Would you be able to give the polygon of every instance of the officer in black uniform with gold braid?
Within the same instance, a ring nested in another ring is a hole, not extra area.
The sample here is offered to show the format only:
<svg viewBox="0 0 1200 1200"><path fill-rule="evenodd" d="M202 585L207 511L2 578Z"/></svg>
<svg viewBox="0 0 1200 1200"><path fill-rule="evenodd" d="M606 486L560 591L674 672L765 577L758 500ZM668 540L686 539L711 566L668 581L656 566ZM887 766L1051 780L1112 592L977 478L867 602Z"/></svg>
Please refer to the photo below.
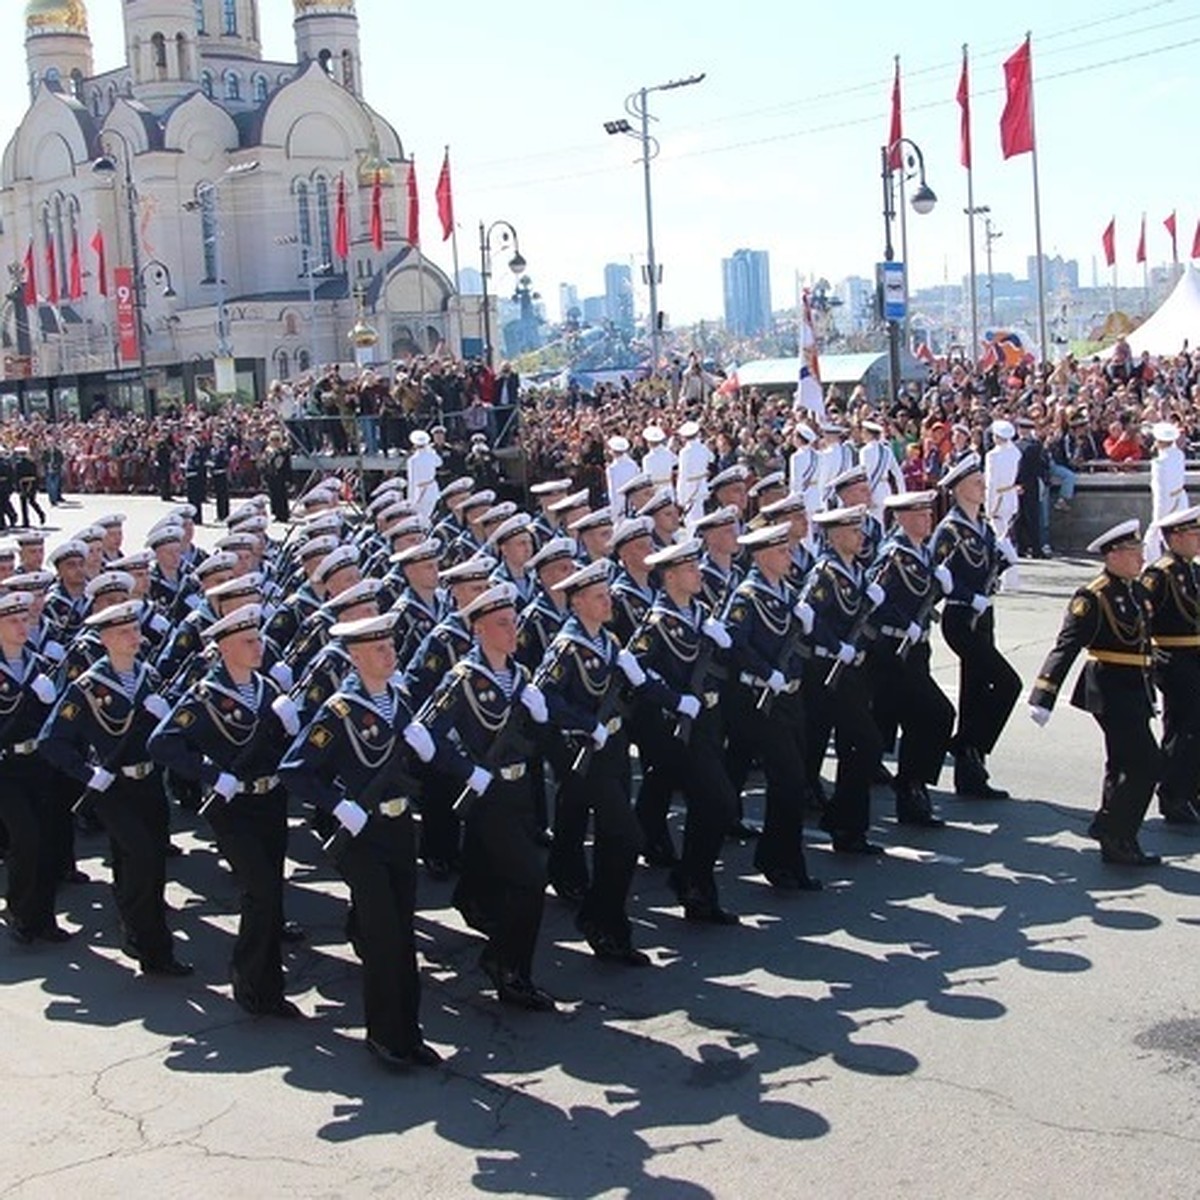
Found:
<svg viewBox="0 0 1200 1200"><path fill-rule="evenodd" d="M416 895L415 840L413 827L410 747L426 762L435 751L427 732L413 724L408 699L395 679L396 661L393 639L394 613L332 626L330 636L344 642L356 669L299 734L281 761L279 772L289 792L333 818L342 829L330 845L338 869L350 887L356 925L356 941L363 963L363 991L368 1050L386 1067L394 1069L439 1063L441 1056L424 1042L419 1022L420 988L413 923ZM387 782L367 808L358 803L380 771L387 772Z"/></svg>
<svg viewBox="0 0 1200 1200"><path fill-rule="evenodd" d="M982 512L984 485L981 459L973 452L957 462L938 483L952 497L951 508L936 528L931 543L932 561L950 572L952 585L944 604L942 627L944 640L959 660L958 723L952 744L955 760L954 789L959 796L982 799L1008 799L1008 792L992 785L986 763L1022 691L1019 676L995 645L995 624L992 597L1001 574L1011 563Z"/></svg>
<svg viewBox="0 0 1200 1200"><path fill-rule="evenodd" d="M821 826L831 834L834 851L855 854L880 854L882 849L868 840L870 787L881 757L881 740L870 711L870 694L863 668L867 643L876 628L866 620L885 597L881 587L868 581L861 563L864 519L869 515L864 505L830 509L816 515L826 549L814 567L800 597L815 613L812 631L813 653L804 672L808 779L818 780L831 729L838 754L834 792L822 815Z"/></svg>
<svg viewBox="0 0 1200 1200"><path fill-rule="evenodd" d="M803 810L806 791L804 702L800 690L802 667L799 654L785 654L785 648L799 649L812 618L811 608L798 608L798 596L788 583L790 525L767 525L740 536L739 543L752 554L753 565L732 594L722 618L732 642L728 655L729 677L724 692L731 758L746 762L756 759L762 764L766 779L765 821L753 862L773 887L782 890L818 891L822 885L808 874L802 847Z"/></svg>
<svg viewBox="0 0 1200 1200"><path fill-rule="evenodd" d="M187 694L149 738L148 749L153 759L181 777L202 783L212 797L206 811L221 854L231 865L240 893L240 919L231 965L234 1000L250 1014L293 1018L301 1013L284 995L281 949L284 922L283 877L287 838L287 796L276 770L283 750L300 728L295 706L272 679L260 672L263 657L262 606L247 603L209 626L203 636L218 649L221 661Z"/></svg>
<svg viewBox="0 0 1200 1200"><path fill-rule="evenodd" d="M1089 831L1099 839L1103 861L1123 865L1147 866L1159 864L1160 856L1142 852L1137 835L1159 774L1160 754L1150 727L1153 710L1153 693L1149 677L1151 645L1147 603L1138 577L1142 567L1142 543L1136 518L1112 527L1089 545L1087 550L1104 556L1104 572L1073 595L1055 645L1042 666L1029 698L1031 719L1043 727L1048 721L1062 685L1078 653L1086 650L1088 659L1072 694L1071 705L1091 713L1104 732L1105 766L1100 806Z"/></svg>
<svg viewBox="0 0 1200 1200"><path fill-rule="evenodd" d="M7 832L7 917L9 937L23 945L38 939L54 942L64 941L71 935L57 924L55 912L56 889L62 863L63 807L44 794L47 771L36 755L38 733L55 698L54 686L42 671L45 662L27 646L28 616L33 597L29 592L7 591L0 595L0 819Z"/></svg>
<svg viewBox="0 0 1200 1200"><path fill-rule="evenodd" d="M431 732L437 751L434 766L455 780L456 787L474 797L465 820L463 870L453 898L466 921L489 937L480 961L501 1002L536 1011L553 1011L556 1002L532 981L532 966L544 905L546 857L532 791L530 765L538 754L525 717L544 726L548 716L544 696L530 684L528 671L515 659L518 595L511 581L493 585L462 610L476 640L472 648L453 668L416 718Z"/></svg>
<svg viewBox="0 0 1200 1200"><path fill-rule="evenodd" d="M628 645L649 678L641 704L646 724L644 774L663 777L656 789L643 788L636 810L647 842L667 840L666 807L676 786L682 790L687 807L682 853L669 878L688 921L735 925L739 918L721 907L713 871L725 833L737 814L737 794L724 766L724 729L720 717L716 651L732 645L727 629L696 600L701 590L700 561L704 543L698 538L655 551L647 560L660 574L664 584L643 624ZM649 796L662 796L663 804L656 812L647 806ZM687 737L680 736L680 718L689 724Z"/></svg>
<svg viewBox="0 0 1200 1200"><path fill-rule="evenodd" d="M649 957L632 945L631 928L625 906L642 838L630 804L629 742L618 700L627 684L636 691L647 679L631 653L621 649L607 625L613 615L607 563L599 560L569 575L556 586L567 596L572 612L551 645L533 680L544 694L554 726L567 735L574 750L591 756L581 770L570 770L560 784L549 875L557 891L581 898L576 924L598 958L638 966L649 964ZM583 845L589 818L594 816L593 867L589 883Z"/></svg>
<svg viewBox="0 0 1200 1200"><path fill-rule="evenodd" d="M932 566L927 547L937 495L935 491L897 493L884 499L884 508L895 522L867 576L885 592L876 614L877 638L868 645L866 662L873 716L885 749L894 748L898 728L902 733L895 784L897 822L933 828L945 823L935 814L927 786L937 782L949 744L954 718L954 707L931 675L929 633L935 605L951 582L948 570Z"/></svg>
<svg viewBox="0 0 1200 1200"><path fill-rule="evenodd" d="M139 660L141 603L129 600L88 617L85 624L99 631L106 655L65 688L39 737L39 752L56 767L92 792L95 810L110 837L114 892L121 924L121 946L148 974L189 975L192 967L176 959L167 923L165 898L168 811L160 769L147 757L146 744L157 723L169 713L157 671Z"/></svg>
<svg viewBox="0 0 1200 1200"><path fill-rule="evenodd" d="M1163 696L1162 777L1158 792L1159 806L1165 822L1189 826L1200 822L1196 809L1200 779L1200 574L1194 561L1200 552L1200 506L1168 514L1158 522L1166 552L1143 572L1142 583L1148 607L1154 662L1154 679Z"/></svg>

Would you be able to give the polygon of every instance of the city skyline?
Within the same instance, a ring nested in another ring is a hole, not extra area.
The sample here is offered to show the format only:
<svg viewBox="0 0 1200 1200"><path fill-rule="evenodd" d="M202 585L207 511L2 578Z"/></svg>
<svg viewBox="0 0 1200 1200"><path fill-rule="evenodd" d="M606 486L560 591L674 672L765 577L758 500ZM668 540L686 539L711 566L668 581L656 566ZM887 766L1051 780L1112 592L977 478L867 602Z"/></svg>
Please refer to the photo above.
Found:
<svg viewBox="0 0 1200 1200"><path fill-rule="evenodd" d="M902 10L872 11L869 50L856 46L862 20L842 12L798 13L764 4L736 27L678 20L682 6L668 2L651 13L622 0L587 32L588 73L578 71L581 34L556 18L546 0L528 0L518 21L502 20L476 0L465 0L450 43L440 15L417 7L401 11L384 0L356 0L361 23L381 33L364 44L364 82L374 107L398 127L406 154L415 154L425 254L450 271L450 247L439 240L432 191L446 142L451 150L461 267L472 265L478 220L505 217L517 226L534 285L547 295L562 281L599 278L606 263L632 261L635 309L644 313L645 211L637 143L605 136L601 123L621 114L624 97L638 86L706 70L702 85L650 96L661 153L652 166L656 254L664 269L659 304L675 326L722 313L719 265L724 247L755 244L770 254L776 303L794 291L795 278L871 276L883 249L878 150L887 130L893 52L901 54L904 133L920 143L939 204L927 218L908 213L910 275L914 289L960 278L967 270L965 173L958 164L958 110L954 98L963 41L971 43L975 204L988 206L999 232L994 269L1019 275L1034 250L1029 158L1000 158L997 125L1002 96L1000 63L1032 28L1045 254L1079 261L1081 278L1090 281L1102 231L1115 214L1120 284L1140 279L1133 252L1144 210L1151 267L1170 260L1163 218L1176 210L1181 258L1187 257L1200 209L1172 114L1196 110L1200 83L1191 76L1188 48L1200 44L1200 15L1180 0L1098 9L1080 0L1066 0L1052 10L1019 0L998 14L931 3L918 23ZM87 0L98 70L122 61L119 0ZM284 54L292 39L290 0L261 0L263 55ZM10 79L24 78L19 10L0 52ZM395 70L396 36L403 34L404 71ZM10 108L0 126L7 143L17 113ZM534 31L538 53L533 67L526 60ZM635 12L642 37L627 38Z"/></svg>

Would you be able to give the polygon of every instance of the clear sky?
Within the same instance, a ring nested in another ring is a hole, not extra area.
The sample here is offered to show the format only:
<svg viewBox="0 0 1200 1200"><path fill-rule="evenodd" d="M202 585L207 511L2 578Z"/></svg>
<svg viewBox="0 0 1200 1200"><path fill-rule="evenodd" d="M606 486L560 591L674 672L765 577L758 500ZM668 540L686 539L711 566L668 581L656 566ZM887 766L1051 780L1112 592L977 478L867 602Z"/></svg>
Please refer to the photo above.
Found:
<svg viewBox="0 0 1200 1200"><path fill-rule="evenodd" d="M416 153L426 253L449 268L449 245L441 245L432 192L445 143L451 146L461 266L478 265L478 221L504 218L516 225L531 276L556 316L558 283L575 282L582 296L601 292L604 262L645 262L645 228L641 172L634 140L606 136L601 123L621 115L628 92L702 71L703 84L651 98L663 151L653 166L656 247L665 273L659 304L676 323L721 315L720 259L740 246L770 251L775 307L790 303L796 271L811 277L870 276L883 251L879 149L887 133L893 54L901 55L905 134L920 143L939 203L933 215L908 219L913 286L958 280L967 268L966 173L959 165L957 87L963 42L971 44L976 205L989 205L1002 238L995 243L995 268L1022 276L1034 245L1030 156L1001 160L997 129L1003 98L1002 62L1032 30L1044 249L1080 260L1082 283L1090 283L1104 225L1116 215L1121 283L1141 280L1133 259L1139 221L1146 210L1150 264L1170 259L1163 217L1178 208L1181 255L1187 255L1200 213L1200 178L1192 136L1200 102L1200 4L1195 0L1013 0L998 6L944 2L799 4L774 0L697 4L690 0L608 0L600 6L544 1L428 3L394 0L356 0L363 40L365 97L397 127L407 153ZM13 84L0 115L0 131L6 140L19 115L15 82L25 76L18 0L5 0L0 67ZM121 0L87 0L98 70L121 63ZM292 0L260 0L265 54L293 60Z"/></svg>

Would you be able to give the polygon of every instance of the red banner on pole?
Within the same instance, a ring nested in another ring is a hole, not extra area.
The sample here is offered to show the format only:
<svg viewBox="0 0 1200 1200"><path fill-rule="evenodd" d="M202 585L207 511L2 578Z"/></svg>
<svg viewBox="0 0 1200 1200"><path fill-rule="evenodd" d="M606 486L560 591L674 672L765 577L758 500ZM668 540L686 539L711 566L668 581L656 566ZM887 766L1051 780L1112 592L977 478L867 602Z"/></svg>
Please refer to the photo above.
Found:
<svg viewBox="0 0 1200 1200"><path fill-rule="evenodd" d="M136 363L139 358L139 348L133 275L130 267L116 267L113 272L116 300L116 315L120 362L125 363Z"/></svg>

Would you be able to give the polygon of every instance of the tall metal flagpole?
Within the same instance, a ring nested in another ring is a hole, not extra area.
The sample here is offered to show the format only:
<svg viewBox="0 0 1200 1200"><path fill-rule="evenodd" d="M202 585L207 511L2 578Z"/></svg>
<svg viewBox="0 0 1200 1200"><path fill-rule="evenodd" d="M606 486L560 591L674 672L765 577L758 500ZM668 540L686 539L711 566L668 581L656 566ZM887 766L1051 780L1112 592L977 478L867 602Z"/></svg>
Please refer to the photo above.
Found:
<svg viewBox="0 0 1200 1200"><path fill-rule="evenodd" d="M416 240L410 243L411 247L416 250L417 256L421 326L421 335L417 345L422 354L428 353L428 323L425 284L424 261L420 245L418 228ZM415 172L415 153L410 159L410 171Z"/></svg>
<svg viewBox="0 0 1200 1200"><path fill-rule="evenodd" d="M462 332L463 309L460 290L458 241L457 240L457 223L453 218L453 206L451 202L451 235L453 272L455 296L458 310L460 345L455 351L455 358L460 357ZM448 164L449 147L446 143L444 161ZM449 345L449 330L447 330L447 342Z"/></svg>
<svg viewBox="0 0 1200 1200"><path fill-rule="evenodd" d="M967 153L967 180L968 200L967 209L969 236L970 303L971 323L971 340L970 362L974 363L978 357L979 349L976 242L975 235L975 208L973 194L973 153ZM970 146L970 133L969 100L968 107L963 119L966 123L967 146ZM963 43L963 62L965 73L968 60L968 45Z"/></svg>
<svg viewBox="0 0 1200 1200"><path fill-rule="evenodd" d="M1040 206L1040 196L1038 162L1038 140L1036 134L1036 123L1032 74L1032 60L1030 57L1030 122L1033 133L1032 164L1035 225L1035 241L1037 260L1037 278L1039 334L1042 362L1049 362L1049 348L1046 316L1043 249ZM1027 31L1026 40L1027 44L1031 44L1031 32Z"/></svg>

